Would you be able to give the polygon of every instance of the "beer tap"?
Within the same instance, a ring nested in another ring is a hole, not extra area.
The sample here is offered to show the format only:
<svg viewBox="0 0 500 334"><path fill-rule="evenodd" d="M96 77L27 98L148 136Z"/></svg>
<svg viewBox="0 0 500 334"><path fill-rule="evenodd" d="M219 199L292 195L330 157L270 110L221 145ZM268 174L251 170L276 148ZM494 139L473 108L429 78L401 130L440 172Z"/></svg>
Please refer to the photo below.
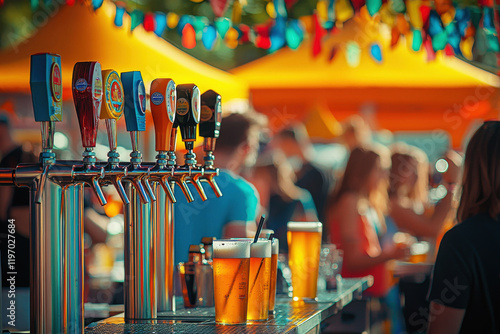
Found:
<svg viewBox="0 0 500 334"><path fill-rule="evenodd" d="M39 160L42 168L42 172L38 180L38 186L35 191L35 202L40 204L43 191L50 167L54 165L56 156L53 150L55 127L55 122L62 122L62 90L61 61L59 55L45 53L47 54L36 54L31 56L30 84L35 120L37 122L41 122L42 142L42 152L40 153Z"/></svg>
<svg viewBox="0 0 500 334"><path fill-rule="evenodd" d="M205 153L204 162L205 160L203 180L208 182L217 197L221 197L222 193L213 177L219 175L219 169L214 167L214 157L213 152L215 149L216 140L219 136L222 115L221 102L221 96L213 90L209 90L201 95L201 111L199 129L199 135L204 138L204 143L203 148Z"/></svg>
<svg viewBox="0 0 500 334"><path fill-rule="evenodd" d="M196 166L196 156L193 151L196 138L196 132L197 126L200 120L200 93L198 87L194 84L183 84L178 86L177 87L177 98L176 115L174 127L179 127L181 132L181 136L187 151L184 157L186 163L177 170L186 174L187 179L193 184L203 201L207 200L207 197L200 182L200 178L204 173L204 169Z"/></svg>
<svg viewBox="0 0 500 334"><path fill-rule="evenodd" d="M173 176L170 177L169 180L178 184L183 193L186 198L188 203L194 202L194 198L186 183L187 175L184 171L182 171L178 168L176 168L176 157L175 150L176 152L177 134L177 125L174 120L174 124L172 128L171 133L169 144L169 148L168 155L167 166L173 170Z"/></svg>
<svg viewBox="0 0 500 334"><path fill-rule="evenodd" d="M169 176L173 176L174 168L167 169L167 152L170 148L170 141L173 125L175 118L176 96L176 91L175 82L170 79L155 79L151 84L150 94L151 108L155 129L155 148L158 153L156 157L156 164L150 170L150 179L157 182L161 185L171 202L175 204L176 200L172 188L167 184Z"/></svg>
<svg viewBox="0 0 500 334"><path fill-rule="evenodd" d="M122 179L131 182L139 195L143 203L149 203L150 199L155 202L156 199L148 180L149 174L149 168L141 166L142 160L142 153L138 150L139 142L139 133L145 130L145 115L146 93L142 77L139 71L133 71L131 72L123 72L121 76L124 92L125 99L124 112L127 131L130 132L132 143L132 150L130 164L127 168L127 175ZM144 186L148 193L144 190Z"/></svg>
<svg viewBox="0 0 500 334"><path fill-rule="evenodd" d="M121 180L127 174L127 170L123 167L119 165L119 154L116 149L117 147L117 141L116 122L122 116L124 107L124 97L123 86L120 77L116 71L109 69L102 71L102 75L104 84L104 100L101 107L100 118L105 120L110 150L108 153L108 163L104 167L105 175L103 179L104 184L111 183L116 189L121 199L124 204L129 204L130 202L127 196Z"/></svg>
<svg viewBox="0 0 500 334"><path fill-rule="evenodd" d="M154 236L156 229L156 222L153 218L153 207L158 207L161 203L150 203L157 201L149 183L150 169L142 164L142 153L138 150L139 138L139 132L146 130L145 113L146 94L143 81L139 71L121 73L125 99L124 112L127 130L131 133L133 151L130 155L130 164L127 168L127 175L123 179L128 181L126 185L126 191L131 203L124 206L124 264L125 270L124 293L125 319L129 323L137 320L156 319L157 315L156 282L156 240ZM138 186L142 184L148 190L148 194L144 193L144 188Z"/></svg>
<svg viewBox="0 0 500 334"><path fill-rule="evenodd" d="M82 144L85 149L82 154L83 158L83 166L74 168L74 182L82 181L90 186L96 194L101 205L105 205L107 202L100 185L99 180L104 177L104 168L96 166L96 156L93 150L96 144L99 116L101 108L103 90L102 89L103 84L102 81L101 64L97 62L79 62L74 65L72 84L73 98L81 132Z"/></svg>

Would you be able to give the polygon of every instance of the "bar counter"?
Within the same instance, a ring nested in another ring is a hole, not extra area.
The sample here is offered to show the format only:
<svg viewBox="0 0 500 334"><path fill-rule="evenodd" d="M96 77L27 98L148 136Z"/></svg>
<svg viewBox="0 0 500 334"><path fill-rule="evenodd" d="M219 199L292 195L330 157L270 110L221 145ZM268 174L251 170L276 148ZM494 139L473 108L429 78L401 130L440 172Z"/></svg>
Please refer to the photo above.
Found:
<svg viewBox="0 0 500 334"><path fill-rule="evenodd" d="M213 307L188 309L181 308L174 312L158 313L158 319L154 321L146 321L142 323L125 324L123 314L93 323L86 327L85 333L92 334L147 333L238 333L268 333L272 334L285 333L307 333L318 329L322 321L335 314L354 299L361 298L362 292L373 284L373 278L370 276L358 279L343 279L341 289L320 293L317 301L294 301L290 298L278 296L275 309L276 313L268 320L264 322L250 322L244 326L224 326L215 324L215 312Z"/></svg>

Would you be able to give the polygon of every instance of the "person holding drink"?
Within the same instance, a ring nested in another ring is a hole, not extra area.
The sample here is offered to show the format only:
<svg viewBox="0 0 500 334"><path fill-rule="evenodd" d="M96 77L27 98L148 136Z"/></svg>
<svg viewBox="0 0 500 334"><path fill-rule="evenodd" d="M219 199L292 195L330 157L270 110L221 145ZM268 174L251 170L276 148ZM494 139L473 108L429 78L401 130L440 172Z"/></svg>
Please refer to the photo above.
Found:
<svg viewBox="0 0 500 334"><path fill-rule="evenodd" d="M385 231L384 214L387 207L387 169L390 159L382 159L381 154L374 149L356 147L351 153L340 185L330 198L329 203L329 234L331 241L344 251L343 265L341 273L342 277L361 277L369 275L374 276L374 285L366 291L370 296L381 297L386 295L390 287L391 279L386 263L390 260L395 259L403 259L409 256L409 249L405 244L397 247L393 244L388 247L382 248L379 241L378 235Z"/></svg>
<svg viewBox="0 0 500 334"><path fill-rule="evenodd" d="M246 324L247 318L248 295L250 260L250 243L245 240L214 240L213 245L213 262L214 284L215 320L217 324L233 325Z"/></svg>
<svg viewBox="0 0 500 334"><path fill-rule="evenodd" d="M293 300L305 299L317 299L317 284L319 268L319 261L321 249L322 233L322 224L319 222L290 222L286 225L288 230L287 235L289 256L288 260L290 269L292 274Z"/></svg>

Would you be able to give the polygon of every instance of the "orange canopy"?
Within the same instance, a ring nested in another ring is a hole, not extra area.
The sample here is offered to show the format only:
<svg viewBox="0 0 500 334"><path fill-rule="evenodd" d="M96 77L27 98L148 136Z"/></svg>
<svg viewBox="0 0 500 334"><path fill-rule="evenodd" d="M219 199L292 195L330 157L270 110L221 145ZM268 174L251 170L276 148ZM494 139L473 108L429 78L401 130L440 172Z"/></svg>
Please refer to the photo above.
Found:
<svg viewBox="0 0 500 334"><path fill-rule="evenodd" d="M435 61L427 62L425 52L413 53L403 40L394 48L389 47L389 41L374 24L359 16L347 23L339 33L330 35L323 43L323 52L313 59L312 52L312 40L305 40L297 51L287 48L237 68L231 71L249 83L252 103L256 109L269 115L271 124L275 127L284 126L289 122L306 118L310 121L310 112L319 105L327 107L339 121L369 105L375 112L375 118L379 127L395 131L444 129L451 133L454 146L458 146L471 120L475 118L499 117L494 105L498 101L500 81L497 76L476 68L452 57L438 57ZM360 61L357 67L349 66L346 59L346 46L349 41L356 41L360 48ZM381 45L383 60L380 64L371 59L369 47L375 40ZM329 61L334 46L339 52Z"/></svg>
<svg viewBox="0 0 500 334"><path fill-rule="evenodd" d="M81 61L99 61L104 69L112 68L118 72L140 70L148 91L152 79L163 77L174 79L176 83L196 83L202 92L211 88L221 94L225 101L235 98L248 98L248 86L233 75L208 65L188 55L154 34L147 32L140 26L130 33L130 17L124 15L124 27L114 27L115 6L110 1L105 1L102 7L95 12L88 5L60 6L55 15L30 38L15 46L0 53L0 91L15 92L29 92L30 54L48 52L60 54L62 63L63 99L72 99L71 88L72 71L75 63Z"/></svg>

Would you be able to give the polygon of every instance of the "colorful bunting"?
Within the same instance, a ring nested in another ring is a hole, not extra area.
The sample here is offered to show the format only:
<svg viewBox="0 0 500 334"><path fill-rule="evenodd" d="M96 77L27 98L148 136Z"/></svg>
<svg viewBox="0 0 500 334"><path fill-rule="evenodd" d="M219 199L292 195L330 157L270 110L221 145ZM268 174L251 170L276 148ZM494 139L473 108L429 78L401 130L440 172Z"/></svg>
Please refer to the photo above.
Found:
<svg viewBox="0 0 500 334"><path fill-rule="evenodd" d="M156 27L154 31L157 36L161 37L163 33L167 26L167 15L161 12L155 12L155 25Z"/></svg>
<svg viewBox="0 0 500 334"><path fill-rule="evenodd" d="M373 16L378 13L382 5L382 0L366 0L366 3L368 11L371 16Z"/></svg>
<svg viewBox="0 0 500 334"><path fill-rule="evenodd" d="M179 15L178 15L175 13L171 12L167 14L167 26L169 29L173 29L177 26L180 19Z"/></svg>
<svg viewBox="0 0 500 334"><path fill-rule="evenodd" d="M239 0L234 0L233 5L233 9L231 17L231 21L234 23L240 23L241 21L242 10L242 6Z"/></svg>
<svg viewBox="0 0 500 334"><path fill-rule="evenodd" d="M215 44L217 37L217 32L214 26L212 25L208 25L204 28L202 36L202 42L204 46L207 50L212 50Z"/></svg>
<svg viewBox="0 0 500 334"><path fill-rule="evenodd" d="M349 0L335 0L335 12L336 20L341 23L342 23L348 20L354 16L354 10Z"/></svg>
<svg viewBox="0 0 500 334"><path fill-rule="evenodd" d="M360 47L358 43L354 41L348 41L346 45L346 56L347 64L351 67L356 67L359 65L361 56L361 51Z"/></svg>
<svg viewBox="0 0 500 334"><path fill-rule="evenodd" d="M227 9L229 2L228 0L210 0L210 4L214 13L216 17L222 17Z"/></svg>
<svg viewBox="0 0 500 334"><path fill-rule="evenodd" d="M382 63L382 59L383 60L381 47L379 43L374 43L370 45L370 55L373 60L377 63Z"/></svg>
<svg viewBox="0 0 500 334"><path fill-rule="evenodd" d="M322 48L322 39L325 34L325 30L324 29L319 21L317 14L313 14L314 29L312 53L314 57L318 56L321 52Z"/></svg>
<svg viewBox="0 0 500 334"><path fill-rule="evenodd" d="M215 26L220 36L224 39L225 36L227 32L231 26L232 25L230 20L227 18L217 18L215 21Z"/></svg>
<svg viewBox="0 0 500 334"><path fill-rule="evenodd" d="M92 0L92 6L94 10L95 11L101 7L103 3L104 0Z"/></svg>
<svg viewBox="0 0 500 334"><path fill-rule="evenodd" d="M241 44L248 43L250 40L250 28L249 26L244 24L240 24L238 27L239 33L240 31L239 43Z"/></svg>
<svg viewBox="0 0 500 334"><path fill-rule="evenodd" d="M181 42L183 47L190 49L194 48L196 45L196 35L195 31L193 27L190 23L186 23L183 28L182 31L182 37Z"/></svg>
<svg viewBox="0 0 500 334"><path fill-rule="evenodd" d="M412 46L412 50L416 52L419 51L420 51L422 43L423 43L422 33L420 30L414 29L413 31Z"/></svg>
<svg viewBox="0 0 500 334"><path fill-rule="evenodd" d="M298 49L304 37L304 29L300 21L298 20L291 20L288 24L286 31L286 42L288 46L289 47L294 50Z"/></svg>
<svg viewBox="0 0 500 334"><path fill-rule="evenodd" d="M143 26L145 30L150 32L155 31L156 28L155 17L153 13L148 13L144 15L144 17Z"/></svg>
<svg viewBox="0 0 500 334"><path fill-rule="evenodd" d="M308 17L303 16L298 19L288 19L288 10L297 0L267 0L266 10L272 19L267 23L250 27L240 23L242 6L246 4L246 0L234 0L231 15L232 20L223 16L228 6L229 0L209 0L216 18L212 24L205 16L179 15L172 12L166 14L162 12L146 13L136 9L129 13L131 20L131 31L141 24L146 31L150 31L161 37L166 29L176 29L182 38L182 45L186 48L195 48L197 35L207 50L212 50L217 42L219 34L229 48L235 48L239 44L252 42L258 47L273 52L286 45L292 49L298 49L307 34L312 35L312 53L315 58L322 52L322 40L327 31L332 34L341 29L341 24L351 18L357 13L363 19L378 15L370 24L375 25L382 22L391 27L391 47L395 47L400 40L402 35L406 37L408 47L414 51L421 51L423 45L427 53L427 60L433 60L436 56L436 52L440 51L446 55L462 55L468 59L472 59L472 46L478 55L491 57L491 53L500 53L499 37L500 29L500 18L493 5L457 7L449 0L435 0L433 7L424 4L423 0L318 0L316 13ZM356 66L361 56L360 46L355 43L348 43L345 48L346 58L350 66ZM382 49L379 43L368 44L370 58L379 63L383 61ZM114 22L117 27L123 26L123 16L127 11L123 2L115 2L116 8ZM95 11L102 6L104 0L89 0L88 2ZM340 48L335 45L329 53L328 61L332 61ZM31 5L34 10L39 7L39 0L31 0ZM66 0L67 4L72 5L76 0ZM486 4L493 3L489 0L480 0ZM500 65L500 54L497 59ZM201 0L191 0L197 3ZM53 0L42 0L46 2Z"/></svg>
<svg viewBox="0 0 500 334"><path fill-rule="evenodd" d="M131 21L131 26L130 30L132 31L143 22L144 18L144 13L141 11L137 9L130 13Z"/></svg>
<svg viewBox="0 0 500 334"><path fill-rule="evenodd" d="M114 22L115 26L120 27L123 25L123 16L125 12L125 8L123 7L117 6L116 9Z"/></svg>

